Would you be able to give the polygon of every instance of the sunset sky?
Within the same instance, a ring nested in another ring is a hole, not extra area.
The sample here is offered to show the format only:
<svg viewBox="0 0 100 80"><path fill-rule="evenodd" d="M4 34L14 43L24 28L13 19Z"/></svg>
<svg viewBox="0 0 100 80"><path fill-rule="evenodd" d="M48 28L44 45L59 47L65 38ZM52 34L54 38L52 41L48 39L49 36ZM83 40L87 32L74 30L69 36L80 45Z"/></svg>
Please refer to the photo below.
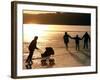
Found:
<svg viewBox="0 0 100 80"><path fill-rule="evenodd" d="M53 12L39 11L23 11L23 23L26 24L54 24L58 25L56 24L63 25L91 25L90 20L91 20L90 17L92 15L88 14L83 13L85 14L81 13L66 13L62 12L64 13L58 12Z"/></svg>

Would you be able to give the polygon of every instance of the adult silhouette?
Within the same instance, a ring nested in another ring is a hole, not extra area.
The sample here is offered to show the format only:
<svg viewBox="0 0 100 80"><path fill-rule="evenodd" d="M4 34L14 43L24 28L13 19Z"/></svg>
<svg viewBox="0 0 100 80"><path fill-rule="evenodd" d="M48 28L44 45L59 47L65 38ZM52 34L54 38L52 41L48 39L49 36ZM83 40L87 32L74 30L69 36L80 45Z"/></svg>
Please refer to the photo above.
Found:
<svg viewBox="0 0 100 80"><path fill-rule="evenodd" d="M90 41L90 37L88 33L87 32L83 35L82 39L84 39L84 44L83 48L86 49L84 48L88 49L88 45Z"/></svg>
<svg viewBox="0 0 100 80"><path fill-rule="evenodd" d="M38 36L35 36L33 40L31 42L28 48L29 50L29 55L26 60L26 62L30 63L31 61L32 63L32 57L35 49L39 49L37 47L37 42Z"/></svg>
<svg viewBox="0 0 100 80"><path fill-rule="evenodd" d="M74 39L75 39L76 49L76 50L80 50L80 41L81 39L77 34L76 37L71 38Z"/></svg>
<svg viewBox="0 0 100 80"><path fill-rule="evenodd" d="M65 45L68 51L68 48L69 38L71 38L71 37L66 31L63 37Z"/></svg>

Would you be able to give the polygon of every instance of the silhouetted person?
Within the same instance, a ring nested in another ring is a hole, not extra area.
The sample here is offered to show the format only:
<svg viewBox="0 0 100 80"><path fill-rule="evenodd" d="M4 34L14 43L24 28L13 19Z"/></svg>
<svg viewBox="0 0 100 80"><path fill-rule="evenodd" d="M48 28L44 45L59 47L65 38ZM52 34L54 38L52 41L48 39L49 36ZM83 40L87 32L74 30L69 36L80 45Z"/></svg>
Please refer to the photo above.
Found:
<svg viewBox="0 0 100 80"><path fill-rule="evenodd" d="M37 42L38 36L35 36L33 40L31 42L28 48L29 50L29 56L27 58L26 62L30 63L31 61L32 63L32 57L35 49L39 49L37 47Z"/></svg>
<svg viewBox="0 0 100 80"><path fill-rule="evenodd" d="M80 45L79 44L81 39L77 34L76 37L71 38L74 39L75 39L76 49L76 50L80 50Z"/></svg>
<svg viewBox="0 0 100 80"><path fill-rule="evenodd" d="M66 46L66 47L68 51L68 47L69 39L70 38L72 37L68 34L67 33L66 31L63 37L64 41L64 42Z"/></svg>
<svg viewBox="0 0 100 80"><path fill-rule="evenodd" d="M90 41L90 37L88 33L87 32L83 35L82 39L84 39L84 44L83 48L86 49L84 48L88 49L88 45Z"/></svg>

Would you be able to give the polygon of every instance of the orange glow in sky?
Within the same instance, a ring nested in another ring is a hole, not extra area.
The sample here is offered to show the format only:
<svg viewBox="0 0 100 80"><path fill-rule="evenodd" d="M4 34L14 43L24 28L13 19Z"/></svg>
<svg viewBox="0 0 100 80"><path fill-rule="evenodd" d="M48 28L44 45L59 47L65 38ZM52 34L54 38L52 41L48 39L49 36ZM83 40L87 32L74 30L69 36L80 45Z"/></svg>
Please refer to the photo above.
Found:
<svg viewBox="0 0 100 80"><path fill-rule="evenodd" d="M53 13L57 13L55 12L51 12L47 11L49 12L43 11L34 11L30 10L26 10L22 12L25 14L40 14Z"/></svg>

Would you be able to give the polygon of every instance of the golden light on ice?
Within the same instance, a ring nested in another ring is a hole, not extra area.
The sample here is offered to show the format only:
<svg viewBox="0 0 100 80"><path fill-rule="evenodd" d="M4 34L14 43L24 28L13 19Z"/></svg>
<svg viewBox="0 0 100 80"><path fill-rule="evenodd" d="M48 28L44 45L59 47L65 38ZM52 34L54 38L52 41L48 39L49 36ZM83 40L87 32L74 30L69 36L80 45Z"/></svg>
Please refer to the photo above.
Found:
<svg viewBox="0 0 100 80"><path fill-rule="evenodd" d="M24 24L24 39L25 41L29 41L33 39L35 35L36 36L41 36L46 35L45 32L47 29L48 31L48 26L47 25L35 24Z"/></svg>
<svg viewBox="0 0 100 80"><path fill-rule="evenodd" d="M38 36L39 37L39 41L42 36L42 40L44 36L48 36L46 37L50 36L54 36L49 34L51 31L51 33L62 32L63 33L67 31L68 32L73 32L74 31L75 32L82 31L86 32L84 31L89 31L90 30L89 26L85 27L87 26L83 27L85 26L79 27L81 26L77 26L73 25L75 26L70 25L72 26L68 25L55 25L41 24L23 24L23 29L24 41L28 42L27 41L29 42L34 39L34 36Z"/></svg>

